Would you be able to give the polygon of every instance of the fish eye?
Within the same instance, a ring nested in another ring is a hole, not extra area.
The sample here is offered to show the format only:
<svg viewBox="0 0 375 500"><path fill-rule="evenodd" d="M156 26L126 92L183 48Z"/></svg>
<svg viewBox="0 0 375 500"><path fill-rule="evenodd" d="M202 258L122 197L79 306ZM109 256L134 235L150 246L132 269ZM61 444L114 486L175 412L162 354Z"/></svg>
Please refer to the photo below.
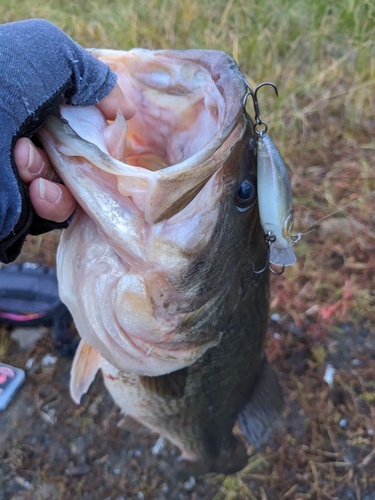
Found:
<svg viewBox="0 0 375 500"><path fill-rule="evenodd" d="M241 184L237 192L235 201L237 209L241 212L248 210L253 204L256 198L256 184L254 179L249 175Z"/></svg>

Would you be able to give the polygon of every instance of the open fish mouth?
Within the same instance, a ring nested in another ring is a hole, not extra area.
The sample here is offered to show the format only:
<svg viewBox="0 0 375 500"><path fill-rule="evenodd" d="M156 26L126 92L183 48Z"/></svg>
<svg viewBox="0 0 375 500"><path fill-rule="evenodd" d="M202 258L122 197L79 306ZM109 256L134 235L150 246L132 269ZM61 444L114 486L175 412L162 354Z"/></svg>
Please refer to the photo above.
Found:
<svg viewBox="0 0 375 500"><path fill-rule="evenodd" d="M120 175L118 188L122 196L130 196L135 204L144 214L147 223L153 224L174 215L192 200L198 189L202 187L229 155L231 144L236 141L243 130L243 123L239 124L239 117L243 113L242 100L246 92L244 83L233 75L239 70L232 60L233 67L228 68L228 55L214 51L150 51L142 49L134 49L129 52L91 49L94 54L108 64L117 72L119 85L136 107L136 115L125 125L119 117L109 130L104 122L100 123L100 112L95 108L91 108L89 117L86 109L65 108L64 117L81 138L97 144L102 153L110 155L112 162L106 171ZM51 124L57 119L52 118L46 128L73 150L72 137L67 131ZM106 169L104 157L100 153L95 165L101 170ZM92 149L91 162L99 152ZM93 121L97 130L93 130ZM90 156L87 149L85 155Z"/></svg>
<svg viewBox="0 0 375 500"><path fill-rule="evenodd" d="M243 105L246 88L241 75L233 60L224 53L213 51L153 51L135 49L128 52L92 49L93 54L111 66L118 75L118 82L124 93L136 105L137 113L127 123L120 113L112 124L107 122L97 108L60 107L61 116L52 116L39 135L43 146L62 179L81 205L70 228L64 233L58 255L60 294L72 313L81 336L118 370L143 375L160 375L191 365L208 349L217 344L242 292L231 290L228 272L225 266L203 290L198 257L213 245L219 251L215 242L222 215L233 201L227 195L238 181L225 173L225 166L233 148L243 137L247 124ZM218 314L218 309L227 302L230 290L232 310ZM190 277L194 265L198 274L197 281Z"/></svg>

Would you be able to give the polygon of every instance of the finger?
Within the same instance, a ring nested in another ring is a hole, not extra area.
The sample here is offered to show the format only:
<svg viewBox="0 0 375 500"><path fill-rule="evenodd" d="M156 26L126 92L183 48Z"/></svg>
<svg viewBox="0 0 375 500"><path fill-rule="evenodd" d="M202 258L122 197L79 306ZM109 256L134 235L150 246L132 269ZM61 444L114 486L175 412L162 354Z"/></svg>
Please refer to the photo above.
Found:
<svg viewBox="0 0 375 500"><path fill-rule="evenodd" d="M38 148L27 138L21 138L16 142L14 150L14 159L20 176L23 182L30 184L35 178L42 177L51 180L56 180L59 178L50 165L46 155L42 150Z"/></svg>
<svg viewBox="0 0 375 500"><path fill-rule="evenodd" d="M31 201L36 213L42 218L56 222L62 222L68 219L74 211L76 207L76 202L65 186L42 178L39 178L32 181L29 188L29 193Z"/></svg>
<svg viewBox="0 0 375 500"><path fill-rule="evenodd" d="M129 119L133 117L136 111L136 107L123 93L118 84L116 84L112 91L102 100L96 105L102 112L107 119L111 120L115 120L118 109L122 111L125 119Z"/></svg>

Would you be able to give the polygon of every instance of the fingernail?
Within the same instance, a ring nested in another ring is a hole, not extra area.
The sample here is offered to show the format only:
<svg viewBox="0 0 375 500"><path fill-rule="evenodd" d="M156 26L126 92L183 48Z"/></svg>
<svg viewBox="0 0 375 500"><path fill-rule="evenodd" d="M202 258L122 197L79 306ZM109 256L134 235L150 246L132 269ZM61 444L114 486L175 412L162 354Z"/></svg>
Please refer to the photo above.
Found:
<svg viewBox="0 0 375 500"><path fill-rule="evenodd" d="M40 178L39 181L39 194L41 198L42 199L48 202L53 203L58 203L60 200L62 196L62 191L58 185L54 183L50 182L47 183L44 179Z"/></svg>
<svg viewBox="0 0 375 500"><path fill-rule="evenodd" d="M44 165L43 161L39 162L35 160L35 150L32 144L29 144L29 151L28 166L27 164L26 170L30 173L34 175L36 175L40 174L42 170Z"/></svg>

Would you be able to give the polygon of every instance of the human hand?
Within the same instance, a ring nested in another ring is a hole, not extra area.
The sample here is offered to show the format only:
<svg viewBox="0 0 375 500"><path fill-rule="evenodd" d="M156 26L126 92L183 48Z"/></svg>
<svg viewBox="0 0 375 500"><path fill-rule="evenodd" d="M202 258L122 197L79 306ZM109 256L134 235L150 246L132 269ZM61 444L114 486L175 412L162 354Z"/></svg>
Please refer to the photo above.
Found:
<svg viewBox="0 0 375 500"><path fill-rule="evenodd" d="M67 220L73 213L76 206L76 202L65 186L58 182L58 176L50 164L46 154L39 148L34 145L30 139L26 138L20 138L16 143L14 150L14 159L21 179L29 188L29 193L30 199L35 211L41 218L50 220L59 223ZM120 108L124 116L129 119L135 114L135 106L125 97L117 84L113 90L101 101L97 105L107 119L111 120L115 119L117 111Z"/></svg>
<svg viewBox="0 0 375 500"><path fill-rule="evenodd" d="M0 25L0 62L2 69L0 76L0 171L1 178L0 189L0 261L7 263L17 258L27 234L40 234L57 227L67 227L66 219L74 210L75 202L62 184L56 183L57 179L44 153L33 145L28 139L48 118L60 104L86 106L96 104L110 120L114 118L119 107L127 120L135 114L135 107L122 93L116 83L117 77L108 66L98 60L72 40L54 25L44 20L29 20Z"/></svg>

